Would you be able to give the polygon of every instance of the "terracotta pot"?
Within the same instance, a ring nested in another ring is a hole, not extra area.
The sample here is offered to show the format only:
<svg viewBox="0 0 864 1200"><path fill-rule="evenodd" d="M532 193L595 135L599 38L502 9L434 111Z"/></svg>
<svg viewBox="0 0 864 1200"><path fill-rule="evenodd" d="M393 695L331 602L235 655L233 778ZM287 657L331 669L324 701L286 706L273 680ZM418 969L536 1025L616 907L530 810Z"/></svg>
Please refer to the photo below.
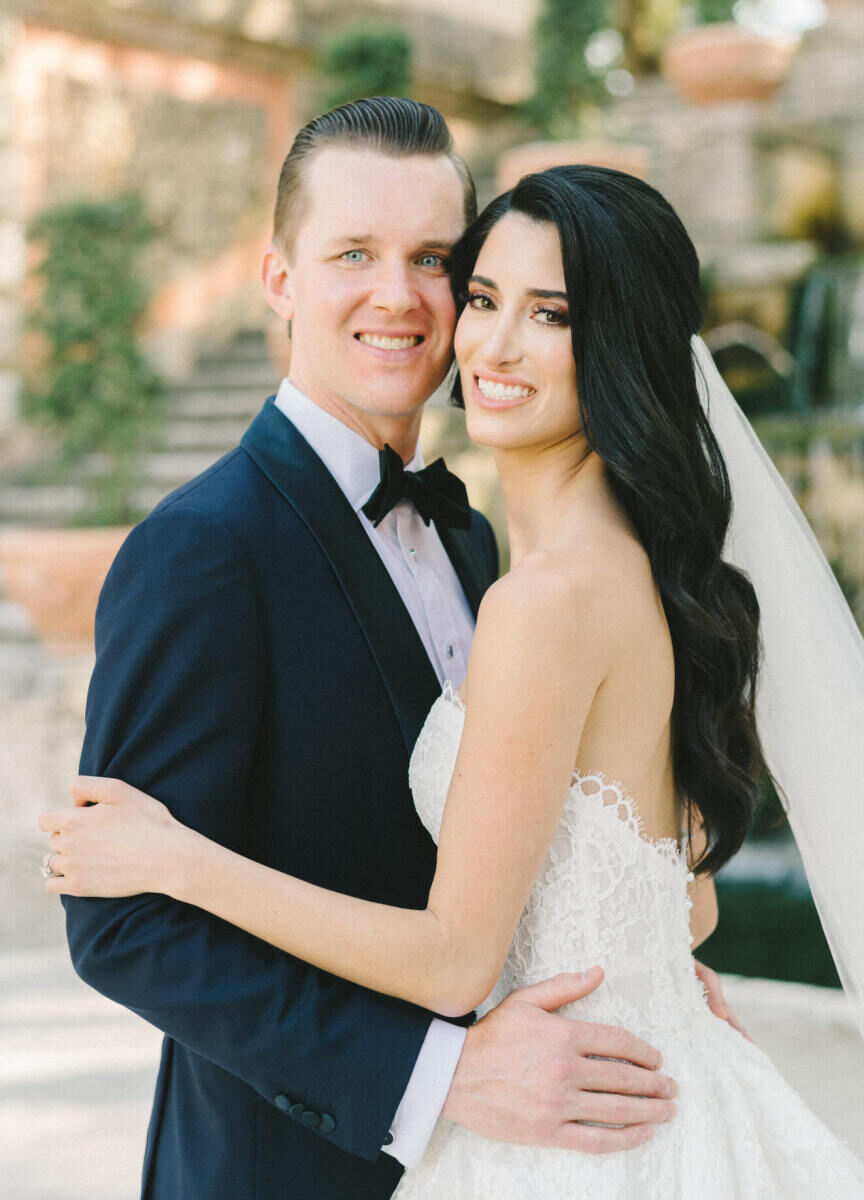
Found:
<svg viewBox="0 0 864 1200"><path fill-rule="evenodd" d="M745 31L732 22L705 25L681 32L669 39L663 53L662 68L665 78L687 99L696 104L708 105L737 100L765 101L770 98L787 76L797 50L797 42L762 37Z"/></svg>
<svg viewBox="0 0 864 1200"><path fill-rule="evenodd" d="M502 191L512 188L522 176L555 166L579 164L608 167L645 179L649 174L650 160L649 151L643 146L627 143L578 141L540 141L519 145L502 154L498 161L497 186Z"/></svg>
<svg viewBox="0 0 864 1200"><path fill-rule="evenodd" d="M126 527L67 529L16 528L0 530L0 564L3 570L5 591L9 599L26 609L36 632L51 650L78 652L93 648L95 611L99 593L111 563L129 531Z"/></svg>

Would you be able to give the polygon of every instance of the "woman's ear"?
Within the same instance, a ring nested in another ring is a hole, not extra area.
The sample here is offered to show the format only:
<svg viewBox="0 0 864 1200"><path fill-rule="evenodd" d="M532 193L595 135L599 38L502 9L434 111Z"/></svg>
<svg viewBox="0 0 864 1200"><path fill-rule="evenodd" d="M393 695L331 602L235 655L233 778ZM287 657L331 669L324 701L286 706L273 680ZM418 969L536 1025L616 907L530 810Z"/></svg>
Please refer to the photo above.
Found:
<svg viewBox="0 0 864 1200"><path fill-rule="evenodd" d="M261 267L261 281L267 303L283 320L290 322L294 315L292 280L292 270L290 264L276 246L271 242L264 254Z"/></svg>

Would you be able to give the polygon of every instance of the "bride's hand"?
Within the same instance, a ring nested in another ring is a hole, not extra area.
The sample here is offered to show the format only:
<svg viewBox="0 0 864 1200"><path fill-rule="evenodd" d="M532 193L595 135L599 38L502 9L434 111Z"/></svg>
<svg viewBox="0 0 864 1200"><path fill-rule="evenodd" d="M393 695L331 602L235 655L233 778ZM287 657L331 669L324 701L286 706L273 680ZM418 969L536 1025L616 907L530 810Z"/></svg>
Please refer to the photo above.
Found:
<svg viewBox="0 0 864 1200"><path fill-rule="evenodd" d="M39 819L39 828L49 835L50 850L43 859L43 865L55 873L46 879L46 890L53 893L80 896L118 897L150 892L171 894L183 860L182 852L192 832L175 819L163 804L146 794L116 779L79 776L71 788L76 806L44 813Z"/></svg>

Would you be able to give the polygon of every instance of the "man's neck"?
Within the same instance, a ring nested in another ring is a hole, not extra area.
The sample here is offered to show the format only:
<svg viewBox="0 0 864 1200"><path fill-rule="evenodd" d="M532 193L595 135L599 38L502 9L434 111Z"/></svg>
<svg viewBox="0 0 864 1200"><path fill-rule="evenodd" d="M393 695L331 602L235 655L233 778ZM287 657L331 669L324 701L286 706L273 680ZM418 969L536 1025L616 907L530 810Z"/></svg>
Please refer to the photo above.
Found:
<svg viewBox="0 0 864 1200"><path fill-rule="evenodd" d="M312 402L363 438L379 451L388 443L400 456L405 464L409 463L416 453L422 416L422 407L406 414L384 414L369 412L349 404L302 379L289 374L289 381Z"/></svg>

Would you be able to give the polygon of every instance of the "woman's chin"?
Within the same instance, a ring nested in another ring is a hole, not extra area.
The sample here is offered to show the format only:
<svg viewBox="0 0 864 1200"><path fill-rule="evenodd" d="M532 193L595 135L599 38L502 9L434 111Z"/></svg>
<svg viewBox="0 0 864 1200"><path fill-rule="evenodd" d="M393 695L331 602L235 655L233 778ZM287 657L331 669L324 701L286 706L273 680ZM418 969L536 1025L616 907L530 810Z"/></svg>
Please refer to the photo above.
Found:
<svg viewBox="0 0 864 1200"><path fill-rule="evenodd" d="M466 430L470 439L475 445L495 450L517 449L527 444L528 440L512 423L509 425L499 419L489 419L484 415L472 417L470 412L466 418Z"/></svg>

